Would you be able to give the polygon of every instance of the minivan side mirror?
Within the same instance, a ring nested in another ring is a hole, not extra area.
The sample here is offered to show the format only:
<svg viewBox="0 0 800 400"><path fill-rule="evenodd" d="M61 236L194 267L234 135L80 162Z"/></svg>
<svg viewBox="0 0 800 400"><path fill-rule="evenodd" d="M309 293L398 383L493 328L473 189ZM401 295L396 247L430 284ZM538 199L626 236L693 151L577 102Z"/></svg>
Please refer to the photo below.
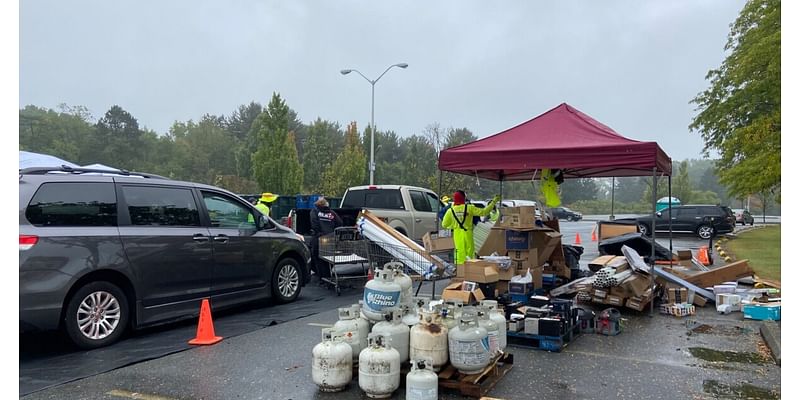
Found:
<svg viewBox="0 0 800 400"><path fill-rule="evenodd" d="M270 220L267 216L261 215L260 219L259 220L259 224L257 228L259 230L268 229L272 227L272 224Z"/></svg>

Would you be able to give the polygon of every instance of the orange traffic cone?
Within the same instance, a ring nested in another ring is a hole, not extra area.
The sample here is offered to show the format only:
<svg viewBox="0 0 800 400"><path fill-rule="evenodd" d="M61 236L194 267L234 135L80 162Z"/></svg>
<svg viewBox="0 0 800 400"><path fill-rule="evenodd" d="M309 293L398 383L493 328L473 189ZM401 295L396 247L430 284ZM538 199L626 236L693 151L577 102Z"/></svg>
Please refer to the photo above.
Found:
<svg viewBox="0 0 800 400"><path fill-rule="evenodd" d="M207 298L202 300L201 309L196 336L196 338L189 341L188 343L194 345L211 345L220 342L223 338L215 335L209 302Z"/></svg>
<svg viewBox="0 0 800 400"><path fill-rule="evenodd" d="M698 252L698 259L704 266L708 266L711 264L709 259L707 246L701 246Z"/></svg>
<svg viewBox="0 0 800 400"><path fill-rule="evenodd" d="M596 232L597 228L596 224L591 233L591 241L596 242L598 241Z"/></svg>
<svg viewBox="0 0 800 400"><path fill-rule="evenodd" d="M575 242L574 244L578 245L582 244L581 239L579 233L576 233Z"/></svg>

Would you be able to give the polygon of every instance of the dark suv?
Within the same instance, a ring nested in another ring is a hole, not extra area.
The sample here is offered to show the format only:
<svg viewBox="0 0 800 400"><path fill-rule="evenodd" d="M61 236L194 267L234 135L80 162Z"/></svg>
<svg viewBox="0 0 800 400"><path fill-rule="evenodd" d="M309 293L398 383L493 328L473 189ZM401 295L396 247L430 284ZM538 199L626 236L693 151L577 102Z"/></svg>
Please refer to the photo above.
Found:
<svg viewBox="0 0 800 400"><path fill-rule="evenodd" d="M550 210L551 214L554 218L567 220L568 221L578 221L582 219L582 213L574 211L566 207L556 207L551 209Z"/></svg>
<svg viewBox="0 0 800 400"><path fill-rule="evenodd" d="M19 171L19 303L20 331L62 329L79 348L94 348L114 343L129 326L134 329L197 316L203 298L210 298L214 310L270 296L279 302L293 301L310 278L309 267L310 253L302 238L263 215L245 200L221 188L195 183L175 181L148 174L67 168L54 172L52 168L32 168Z"/></svg>
<svg viewBox="0 0 800 400"><path fill-rule="evenodd" d="M731 209L726 206L710 205L683 205L672 208L672 232L687 232L696 233L701 239L708 239L717 234L733 232L735 225L735 218ZM670 221L668 208L656 213L655 222L655 232L668 232ZM640 231L646 235L650 235L652 216L642 216L637 218L620 219L616 221L634 221L638 224Z"/></svg>

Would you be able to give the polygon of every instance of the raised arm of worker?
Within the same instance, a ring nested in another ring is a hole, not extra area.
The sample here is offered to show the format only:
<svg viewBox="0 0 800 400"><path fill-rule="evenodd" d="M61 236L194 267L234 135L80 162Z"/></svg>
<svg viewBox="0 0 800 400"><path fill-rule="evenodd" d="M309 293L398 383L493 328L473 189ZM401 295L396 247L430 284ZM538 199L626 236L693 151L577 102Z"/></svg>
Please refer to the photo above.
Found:
<svg viewBox="0 0 800 400"><path fill-rule="evenodd" d="M495 204L499 202L501 198L499 194L494 196L494 198L489 202L485 208L480 208L470 204L469 205L468 213L472 215L481 217L486 216L490 214L495 205Z"/></svg>

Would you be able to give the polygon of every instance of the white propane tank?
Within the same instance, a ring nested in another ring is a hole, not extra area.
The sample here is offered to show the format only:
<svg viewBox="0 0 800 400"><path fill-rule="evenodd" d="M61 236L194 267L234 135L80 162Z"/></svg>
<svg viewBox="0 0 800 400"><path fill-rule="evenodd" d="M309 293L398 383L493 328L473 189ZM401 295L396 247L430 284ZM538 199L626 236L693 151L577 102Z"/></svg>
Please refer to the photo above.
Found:
<svg viewBox="0 0 800 400"><path fill-rule="evenodd" d="M448 327L442 322L441 311L441 306L437 305L432 307L427 307L420 309L420 319L419 323L413 326L410 333L410 360L426 358L431 360L433 370L438 371L448 362Z"/></svg>
<svg viewBox="0 0 800 400"><path fill-rule="evenodd" d="M381 334L371 333L369 336L369 346L361 352L359 356L359 366L358 379L359 387L371 398L388 398L399 387L400 381L400 367L399 354L396 349L392 348L387 337Z"/></svg>
<svg viewBox="0 0 800 400"><path fill-rule="evenodd" d="M500 331L499 336L499 347L500 351L505 351L507 344L507 322L505 316L505 314L500 312L497 301L495 300L483 300L479 303L483 306L488 307L489 311L489 315L490 319L496 323Z"/></svg>
<svg viewBox="0 0 800 400"><path fill-rule="evenodd" d="M446 300L444 303L443 309L445 313L443 321L445 325L447 325L448 329L452 329L456 327L459 323L460 318L462 313L463 303L461 300L452 299L450 300Z"/></svg>
<svg viewBox="0 0 800 400"><path fill-rule="evenodd" d="M438 400L438 375L433 372L430 359L411 360L411 370L406 376L406 400Z"/></svg>
<svg viewBox="0 0 800 400"><path fill-rule="evenodd" d="M404 313L403 321L407 326L411 327L419 322L419 312L420 308L425 307L431 299L427 297L412 297L412 303L408 307L408 312Z"/></svg>
<svg viewBox="0 0 800 400"><path fill-rule="evenodd" d="M366 348L368 341L368 335L371 331L372 325L369 320L363 318L363 314L361 312L361 304L351 304L352 313L356 318L359 333L360 345L360 349Z"/></svg>
<svg viewBox="0 0 800 400"><path fill-rule="evenodd" d="M479 306L477 312L479 325L487 330L490 354L493 358L499 351L499 339L500 331L498 325L494 321L490 319L488 308L484 306Z"/></svg>
<svg viewBox="0 0 800 400"><path fill-rule="evenodd" d="M383 269L376 272L376 278L368 281L364 289L364 298L363 296L364 305L362 311L366 318L374 322L384 321L383 310L385 308L398 306L401 292L401 288L399 284L394 281L393 271L389 269Z"/></svg>
<svg viewBox="0 0 800 400"><path fill-rule="evenodd" d="M401 288L400 304L412 304L413 294L413 284L412 280L404 271L405 267L402 263L395 261L384 264L384 268L393 271L394 282L399 284Z"/></svg>
<svg viewBox="0 0 800 400"><path fill-rule="evenodd" d="M401 364L409 360L409 342L410 328L406 325L402 323L401 312L398 308L388 308L384 310L386 320L375 324L371 333L377 333L389 337L392 347L398 351Z"/></svg>
<svg viewBox="0 0 800 400"><path fill-rule="evenodd" d="M451 364L464 374L474 374L479 372L489 364L490 360L490 354L488 340L488 334L485 328L479 326L475 314L464 314L461 318L458 326L449 332L449 354Z"/></svg>
<svg viewBox="0 0 800 400"><path fill-rule="evenodd" d="M340 334L331 328L322 329L322 341L312 349L312 381L324 392L337 392L342 390L352 381L353 367L352 349L350 345L344 342Z"/></svg>
<svg viewBox="0 0 800 400"><path fill-rule="evenodd" d="M368 323L368 332L372 330L371 329L374 324L374 322L367 318L363 311L364 303L363 299L358 301L358 306L359 314L360 318Z"/></svg>
<svg viewBox="0 0 800 400"><path fill-rule="evenodd" d="M353 363L357 364L358 360L358 355L363 348L366 347L366 341L361 338L357 315L353 308L338 308L338 312L339 320L334 324L333 329L341 335L345 343L349 344L352 348Z"/></svg>

